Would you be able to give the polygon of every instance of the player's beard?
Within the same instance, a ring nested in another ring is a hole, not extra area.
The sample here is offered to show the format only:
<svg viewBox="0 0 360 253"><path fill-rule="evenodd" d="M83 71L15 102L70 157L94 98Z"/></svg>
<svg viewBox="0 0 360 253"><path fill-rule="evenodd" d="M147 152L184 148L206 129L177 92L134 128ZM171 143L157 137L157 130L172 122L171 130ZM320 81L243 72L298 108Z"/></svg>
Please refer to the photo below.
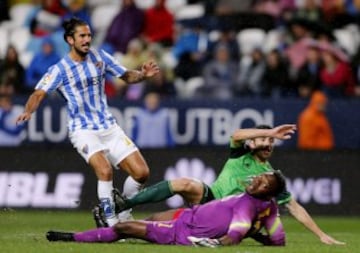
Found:
<svg viewBox="0 0 360 253"><path fill-rule="evenodd" d="M253 153L259 160L264 162L268 160L271 156L273 151L273 148L269 146L266 147L258 148L253 151Z"/></svg>
<svg viewBox="0 0 360 253"><path fill-rule="evenodd" d="M76 53L77 54L81 56L81 57L85 57L88 53L89 52L88 50L86 51L82 50L82 49L75 46L74 45L74 49ZM90 44L87 44L89 48L90 48ZM82 44L81 48L83 46Z"/></svg>

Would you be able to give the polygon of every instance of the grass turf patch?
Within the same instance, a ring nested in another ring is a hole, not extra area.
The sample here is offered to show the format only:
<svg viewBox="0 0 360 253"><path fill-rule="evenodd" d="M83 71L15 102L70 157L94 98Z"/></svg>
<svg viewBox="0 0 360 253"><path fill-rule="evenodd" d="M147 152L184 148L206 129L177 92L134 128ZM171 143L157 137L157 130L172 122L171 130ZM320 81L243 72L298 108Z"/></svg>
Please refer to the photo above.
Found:
<svg viewBox="0 0 360 253"><path fill-rule="evenodd" d="M128 240L125 242L119 242L111 244L101 243L94 244L76 243L65 243L61 242L51 243L46 240L45 235L46 231L50 230L71 231L80 231L94 228L94 223L90 212L71 211L52 211L0 210L0 252L7 253L18 253L22 252L31 253L45 253L84 252L89 253L132 252L130 253L169 252L178 253L214 251L214 249L177 246L166 246L151 244L138 240ZM347 242L345 246L330 246L322 244L316 237L291 217L284 216L282 219L284 224L287 238L287 245L284 247L263 247L251 239L246 239L240 244L236 246L216 248L217 252L247 253L274 252L308 253L355 252L360 252L360 221L359 217L315 217L316 221L322 229L332 236L339 240ZM135 217L140 218L146 216L146 214L137 213Z"/></svg>

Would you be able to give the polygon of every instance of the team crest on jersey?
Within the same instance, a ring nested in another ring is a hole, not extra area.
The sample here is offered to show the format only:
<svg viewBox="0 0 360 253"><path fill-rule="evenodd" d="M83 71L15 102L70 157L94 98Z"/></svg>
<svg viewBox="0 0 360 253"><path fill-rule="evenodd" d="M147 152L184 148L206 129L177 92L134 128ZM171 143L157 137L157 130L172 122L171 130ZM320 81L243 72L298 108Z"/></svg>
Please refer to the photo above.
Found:
<svg viewBox="0 0 360 253"><path fill-rule="evenodd" d="M50 74L46 74L43 78L42 81L42 85L46 85L50 83L51 79L51 75Z"/></svg>
<svg viewBox="0 0 360 253"><path fill-rule="evenodd" d="M88 146L89 145L85 144L82 149L82 152L86 154L88 154Z"/></svg>
<svg viewBox="0 0 360 253"><path fill-rule="evenodd" d="M97 68L102 69L103 65L103 62L101 61L97 62L96 61L95 65Z"/></svg>

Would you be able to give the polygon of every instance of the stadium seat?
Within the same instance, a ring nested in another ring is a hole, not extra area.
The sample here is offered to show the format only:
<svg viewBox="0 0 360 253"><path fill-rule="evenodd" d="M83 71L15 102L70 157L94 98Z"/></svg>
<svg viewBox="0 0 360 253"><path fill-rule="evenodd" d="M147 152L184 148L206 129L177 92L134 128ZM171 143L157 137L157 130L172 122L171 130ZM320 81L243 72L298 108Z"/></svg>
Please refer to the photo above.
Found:
<svg viewBox="0 0 360 253"><path fill-rule="evenodd" d="M14 45L19 54L19 55L25 51L29 42L29 41L31 38L31 34L28 28L23 27L19 27L15 29L10 33L10 44Z"/></svg>
<svg viewBox="0 0 360 253"><path fill-rule="evenodd" d="M175 14L177 11L186 5L187 5L187 0L169 0L171 1L167 0L165 4L166 4L166 8L171 12Z"/></svg>
<svg viewBox="0 0 360 253"><path fill-rule="evenodd" d="M8 39L8 30L4 27L1 24L0 27L0 59L4 58L6 51L8 47L9 42Z"/></svg>
<svg viewBox="0 0 360 253"><path fill-rule="evenodd" d="M135 3L138 8L143 9L145 10L154 6L155 4L155 0L135 0Z"/></svg>
<svg viewBox="0 0 360 253"><path fill-rule="evenodd" d="M341 29L335 29L334 31L334 35L339 44L342 48L346 50L347 53L351 56L355 55L357 51L360 44L360 34L359 27L356 25L351 25L351 24L346 26Z"/></svg>
<svg viewBox="0 0 360 253"><path fill-rule="evenodd" d="M345 29L335 29L334 32L334 36L336 37L337 41L342 48L351 56L355 55L357 51L358 47L358 42L357 44L355 36L352 31Z"/></svg>
<svg viewBox="0 0 360 253"><path fill-rule="evenodd" d="M10 17L13 22L15 26L20 27L20 26L24 26L25 24L26 19L31 10L35 8L34 6L35 5L22 3L23 4L17 4L12 6L9 11Z"/></svg>
<svg viewBox="0 0 360 253"><path fill-rule="evenodd" d="M27 68L30 64L33 58L34 54L34 53L29 51L26 51L22 52L19 56L19 60L21 64L24 68Z"/></svg>
<svg viewBox="0 0 360 253"><path fill-rule="evenodd" d="M204 8L203 4L187 4L189 5L185 5L177 10L175 13L175 18L176 20L193 19L199 18L204 16L205 12L205 8Z"/></svg>
<svg viewBox="0 0 360 253"><path fill-rule="evenodd" d="M254 48L259 47L263 48L263 47L265 40L266 34L264 30L256 28L249 28L247 29L241 30L237 35L237 39L242 55L246 55L251 53Z"/></svg>
<svg viewBox="0 0 360 253"><path fill-rule="evenodd" d="M188 79L190 80L185 81L181 78L176 78L174 82L175 90L176 88L177 96L180 98L193 98L196 94L197 90L204 85L204 78L199 76L200 77L195 77Z"/></svg>
<svg viewBox="0 0 360 253"><path fill-rule="evenodd" d="M106 30L109 26L116 15L119 11L121 6L117 5L101 5L97 7L96 7L93 12L91 16L91 20L93 27L95 31L96 32L100 31L104 29Z"/></svg>
<svg viewBox="0 0 360 253"><path fill-rule="evenodd" d="M120 9L120 5L98 5L93 11L91 15L91 19L94 31L96 35L95 38L94 45L100 45L103 40L110 25L114 18L118 13Z"/></svg>
<svg viewBox="0 0 360 253"><path fill-rule="evenodd" d="M115 5L122 4L122 0L87 0L86 3L87 7L91 10L92 10L99 6L106 5Z"/></svg>
<svg viewBox="0 0 360 253"><path fill-rule="evenodd" d="M275 29L268 31L265 37L265 42L264 40L263 48L264 52L269 52L278 47L281 39L281 32Z"/></svg>
<svg viewBox="0 0 360 253"><path fill-rule="evenodd" d="M218 30L213 30L208 33L209 41L211 42L215 42L219 40L221 35L221 32Z"/></svg>
<svg viewBox="0 0 360 253"><path fill-rule="evenodd" d="M175 67L178 63L178 61L171 50L165 50L165 48L162 54L162 59L161 59L164 63L164 64L170 68L175 68Z"/></svg>

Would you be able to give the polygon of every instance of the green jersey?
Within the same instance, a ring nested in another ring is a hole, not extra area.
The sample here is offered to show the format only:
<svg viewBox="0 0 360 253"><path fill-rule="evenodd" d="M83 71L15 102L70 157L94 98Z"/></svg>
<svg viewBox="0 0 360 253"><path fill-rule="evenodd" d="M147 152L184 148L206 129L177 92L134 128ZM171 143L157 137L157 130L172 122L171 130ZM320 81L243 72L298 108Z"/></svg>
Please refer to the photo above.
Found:
<svg viewBox="0 0 360 253"><path fill-rule="evenodd" d="M216 180L210 188L215 198L218 199L231 195L237 194L245 192L245 187L249 184L253 177L266 172L272 171L273 169L269 162L262 163L256 160L250 151L244 143L234 143L231 139L230 146L231 152L229 158L225 164L220 174ZM289 202L291 198L290 192L285 191L277 197L278 204L284 204Z"/></svg>

